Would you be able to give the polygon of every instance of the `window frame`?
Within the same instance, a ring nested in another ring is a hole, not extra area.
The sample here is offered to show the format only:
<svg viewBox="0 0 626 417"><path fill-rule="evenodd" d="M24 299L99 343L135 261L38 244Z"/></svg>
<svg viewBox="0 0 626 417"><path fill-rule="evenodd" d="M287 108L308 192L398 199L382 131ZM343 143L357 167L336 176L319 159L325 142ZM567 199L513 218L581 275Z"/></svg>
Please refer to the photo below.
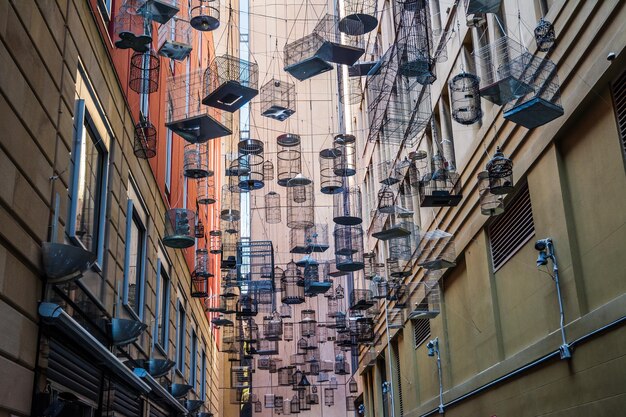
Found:
<svg viewBox="0 0 626 417"><path fill-rule="evenodd" d="M127 204L126 233L125 232L126 244L130 241L133 224L137 223L138 228L141 233L140 242L138 242L141 252L138 256L137 262L139 270L136 279L136 283L139 293L137 297L137 304L134 309L129 303L129 290L131 245L125 244L124 272L123 287L123 304L127 311L137 319L143 322L145 306L145 292L146 276L145 272L146 268L148 232L147 226L139 211L135 209L135 204L133 199L129 198Z"/></svg>
<svg viewBox="0 0 626 417"><path fill-rule="evenodd" d="M168 270L170 265L165 263L158 257L157 262L156 297L155 312L155 323L153 339L153 343L166 357L168 352L169 342L170 296L171 281ZM163 330L159 331L160 327Z"/></svg>
<svg viewBox="0 0 626 417"><path fill-rule="evenodd" d="M206 357L206 352L204 348L202 348L201 353L201 372L200 385L201 383L200 390L200 399L204 401L206 400L206 380L207 382L206 375L207 370Z"/></svg>
<svg viewBox="0 0 626 417"><path fill-rule="evenodd" d="M198 342L198 338L196 333L195 326L191 326L190 343L190 372L189 377L190 381L190 385L192 385L192 389L197 392L197 366Z"/></svg>
<svg viewBox="0 0 626 417"><path fill-rule="evenodd" d="M176 370L184 379L185 371L185 367L186 329L186 310L181 299L178 298L177 302L176 339Z"/></svg>

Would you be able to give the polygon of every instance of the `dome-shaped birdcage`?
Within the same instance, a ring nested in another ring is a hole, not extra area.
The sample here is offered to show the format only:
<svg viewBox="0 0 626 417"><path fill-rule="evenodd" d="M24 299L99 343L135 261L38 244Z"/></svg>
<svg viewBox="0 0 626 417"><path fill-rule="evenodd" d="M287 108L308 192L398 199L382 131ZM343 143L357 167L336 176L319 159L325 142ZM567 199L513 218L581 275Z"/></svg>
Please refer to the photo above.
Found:
<svg viewBox="0 0 626 417"><path fill-rule="evenodd" d="M320 191L324 194L335 194L341 192L343 189L342 177L336 174L334 171L335 164L339 164L338 160L341 155L341 151L336 148L328 148L319 152L320 174Z"/></svg>
<svg viewBox="0 0 626 417"><path fill-rule="evenodd" d="M153 124L147 120L143 120L135 125L134 134L134 143L133 150L136 157L142 159L149 159L155 157L157 152L156 145L157 147L157 131Z"/></svg>
<svg viewBox="0 0 626 417"><path fill-rule="evenodd" d="M382 187L379 191L377 195L378 203L378 211L381 213L393 213L395 206L395 193L391 189L387 187Z"/></svg>
<svg viewBox="0 0 626 417"><path fill-rule="evenodd" d="M198 179L196 183L197 187L197 200L198 204L207 205L213 204L216 202L215 187L215 176L209 176L202 178Z"/></svg>
<svg viewBox="0 0 626 417"><path fill-rule="evenodd" d="M263 162L264 160L262 152L257 154L252 154L240 155L239 160L240 168L242 168L240 172L238 186L243 191L251 191L263 188L265 184L263 173Z"/></svg>
<svg viewBox="0 0 626 417"><path fill-rule="evenodd" d="M288 182L300 174L302 169L301 164L301 143L300 136L295 134L284 134L277 137L277 180L279 185L283 186L287 186Z"/></svg>
<svg viewBox="0 0 626 417"><path fill-rule="evenodd" d="M204 77L204 97L202 100L202 104L230 112L234 112L247 103L258 94L258 64L227 54L215 57L205 72Z"/></svg>
<svg viewBox="0 0 626 417"><path fill-rule="evenodd" d="M346 134L340 134L335 136L334 143L335 148L340 152L339 157L334 159L335 164L333 170L334 174L340 177L345 177L354 176L356 173L356 138L354 135Z"/></svg>
<svg viewBox="0 0 626 417"><path fill-rule="evenodd" d="M333 198L333 220L336 224L345 225L358 225L362 223L362 209L361 192L359 186L353 186L351 187L345 188L343 192L335 194Z"/></svg>
<svg viewBox="0 0 626 417"><path fill-rule="evenodd" d="M291 261L286 266L281 283L282 298L281 299L282 303L287 304L300 304L305 301L304 290L304 279L301 272L295 262Z"/></svg>
<svg viewBox="0 0 626 417"><path fill-rule="evenodd" d="M483 171L477 174L479 194L479 201L481 214L489 216L495 216L504 213L504 196L492 193L490 189L490 181L489 174L487 171Z"/></svg>
<svg viewBox="0 0 626 417"><path fill-rule="evenodd" d="M268 224L277 224L281 222L281 210L280 195L273 190L265 195L265 219Z"/></svg>
<svg viewBox="0 0 626 417"><path fill-rule="evenodd" d="M274 180L275 177L274 172L274 164L269 160L265 160L263 163L263 173L264 181L267 182Z"/></svg>
<svg viewBox="0 0 626 417"><path fill-rule="evenodd" d="M339 22L338 27L341 32L350 35L363 35L375 29L378 24L378 20L376 17L376 0L346 0L344 3L344 16Z"/></svg>
<svg viewBox="0 0 626 417"><path fill-rule="evenodd" d="M365 265L364 261L363 230L360 226L352 226L336 225L334 232L336 263L337 270L346 271L355 271L363 269Z"/></svg>
<svg viewBox="0 0 626 417"><path fill-rule="evenodd" d="M461 184L460 175L448 168L448 164L439 153L432 158L432 172L426 173L423 177L419 185L420 207L433 207L456 206L462 198L461 191Z"/></svg>
<svg viewBox="0 0 626 417"><path fill-rule="evenodd" d="M152 49L144 53L136 52L132 55L130 65L129 88L140 94L148 94L156 92L158 90L160 69L160 59Z"/></svg>
<svg viewBox="0 0 626 417"><path fill-rule="evenodd" d="M181 208L175 208L167 211L165 215L165 231L163 239L163 244L169 247L176 248L187 248L193 246L195 243L194 229L196 216L194 211Z"/></svg>
<svg viewBox="0 0 626 417"><path fill-rule="evenodd" d="M315 206L314 197L314 187L312 182L311 184L294 187L287 187L287 227L292 228L300 228L305 229L314 225L314 210Z"/></svg>
<svg viewBox="0 0 626 417"><path fill-rule="evenodd" d="M480 78L476 75L463 72L455 76L449 81L449 85L452 113L452 118L459 123L463 125L471 125L481 120L483 113L481 107L481 100L479 92Z"/></svg>
<svg viewBox="0 0 626 417"><path fill-rule="evenodd" d="M551 22L548 21L543 18L541 18L534 30L534 34L537 45L537 49L542 52L547 52L551 50L554 46L556 37L554 27Z"/></svg>
<svg viewBox="0 0 626 417"><path fill-rule="evenodd" d="M218 28L220 24L220 4L218 0L192 0L190 11L190 23L193 28L200 31L211 31Z"/></svg>
<svg viewBox="0 0 626 417"><path fill-rule="evenodd" d="M491 194L501 195L510 193L514 189L513 174L513 163L511 159L505 157L499 146L497 148L494 157L487 163L486 170L488 173Z"/></svg>
<svg viewBox="0 0 626 417"><path fill-rule="evenodd" d="M281 121L285 120L295 113L296 107L296 93L295 84L279 79L273 78L262 86L260 92L261 97L260 104L261 115L266 117Z"/></svg>
<svg viewBox="0 0 626 417"><path fill-rule="evenodd" d="M207 177L213 175L213 171L209 170L208 163L208 152L206 143L197 143L199 144L186 143L184 150L184 177L193 178L197 179Z"/></svg>
<svg viewBox="0 0 626 417"><path fill-rule="evenodd" d="M119 38L115 42L115 46L120 49L132 49L137 52L142 53L149 51L152 41L152 23L150 19L146 19L143 14L138 11L142 4L142 0L126 0L119 10L115 17L114 30Z"/></svg>

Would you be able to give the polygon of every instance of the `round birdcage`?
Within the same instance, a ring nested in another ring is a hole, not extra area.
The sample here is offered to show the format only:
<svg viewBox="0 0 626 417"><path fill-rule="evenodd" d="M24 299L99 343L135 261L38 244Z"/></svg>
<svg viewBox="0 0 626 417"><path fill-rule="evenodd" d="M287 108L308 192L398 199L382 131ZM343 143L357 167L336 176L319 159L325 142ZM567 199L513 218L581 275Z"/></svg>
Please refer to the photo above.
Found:
<svg viewBox="0 0 626 417"><path fill-rule="evenodd" d="M195 234L196 239L204 239L205 235L205 227L200 217L197 217L197 223L196 221L194 236Z"/></svg>
<svg viewBox="0 0 626 417"><path fill-rule="evenodd" d="M185 145L184 152L184 175L185 177L197 179L212 176L213 172L209 170L208 166L207 149L206 143L202 144L193 144L189 143Z"/></svg>
<svg viewBox="0 0 626 417"><path fill-rule="evenodd" d="M187 248L195 245L194 229L195 223L195 212L191 210L180 208L175 208L167 211L165 215L165 231L163 239L163 244L169 247L176 248Z"/></svg>
<svg viewBox="0 0 626 417"><path fill-rule="evenodd" d="M207 205L213 204L216 202L215 187L215 176L208 176L197 180L197 200L198 204Z"/></svg>
<svg viewBox="0 0 626 417"><path fill-rule="evenodd" d="M209 233L209 252L212 254L222 254L222 234L221 230L217 229L218 230L211 230Z"/></svg>
<svg viewBox="0 0 626 417"><path fill-rule="evenodd" d="M354 135L346 134L335 135L334 142L335 147L340 153L339 157L334 159L335 164L333 170L334 174L340 177L345 177L354 176L356 173L356 138Z"/></svg>
<svg viewBox="0 0 626 417"><path fill-rule="evenodd" d="M263 161L264 159L262 153L256 154L247 154L239 156L241 174L239 176L239 181L238 185L241 190L248 191L256 190L262 188L265 183L263 175Z"/></svg>
<svg viewBox="0 0 626 417"><path fill-rule="evenodd" d="M143 120L135 125L134 134L134 143L133 150L136 157L142 159L149 159L155 157L157 152L156 146L157 144L157 133L156 129L152 123L146 120Z"/></svg>
<svg viewBox="0 0 626 417"><path fill-rule="evenodd" d="M287 227L292 228L300 228L305 229L314 226L314 211L315 207L314 203L314 190L313 183L295 187L287 187Z"/></svg>
<svg viewBox="0 0 626 417"><path fill-rule="evenodd" d="M222 186L222 201L220 215L220 219L228 222L239 221L240 217L240 202L239 195L230 191L228 184Z"/></svg>
<svg viewBox="0 0 626 417"><path fill-rule="evenodd" d="M390 213L395 205L395 193L389 188L385 187L380 189L377 196L378 200L378 211L382 213Z"/></svg>
<svg viewBox="0 0 626 417"><path fill-rule="evenodd" d="M355 271L363 269L365 265L364 256L363 229L359 226L350 226L336 225L334 232L336 263L337 270L346 271Z"/></svg>
<svg viewBox="0 0 626 417"><path fill-rule="evenodd" d="M211 31L217 29L220 24L220 5L218 0L192 0L190 12L190 23L193 28L200 31Z"/></svg>
<svg viewBox="0 0 626 417"><path fill-rule="evenodd" d="M288 182L301 173L301 143L300 136L293 134L284 134L277 137L277 180L279 185L283 186L287 186Z"/></svg>
<svg viewBox="0 0 626 417"><path fill-rule="evenodd" d="M335 148L328 148L319 152L320 174L320 191L324 194L335 194L341 192L343 188L342 178L333 171L338 158L340 158L341 152Z"/></svg>
<svg viewBox="0 0 626 417"><path fill-rule="evenodd" d="M263 153L264 146L262 141L255 139L251 139L250 138L241 140L238 144L238 150L240 155L258 155Z"/></svg>
<svg viewBox="0 0 626 417"><path fill-rule="evenodd" d="M362 207L361 192L359 186L353 186L351 187L345 188L343 192L335 194L333 198L333 220L336 224L345 225L358 225L362 223Z"/></svg>
<svg viewBox="0 0 626 417"><path fill-rule="evenodd" d="M282 298L281 301L285 304L299 304L305 302L304 289L304 280L300 271L295 262L291 261L286 266L281 283Z"/></svg>
<svg viewBox="0 0 626 417"><path fill-rule="evenodd" d="M281 222L281 214L280 195L273 190L265 195L265 216L267 224L277 224Z"/></svg>
<svg viewBox="0 0 626 417"><path fill-rule="evenodd" d="M274 180L274 166L272 162L268 160L267 160L263 162L263 175L264 179L266 182Z"/></svg>
<svg viewBox="0 0 626 417"><path fill-rule="evenodd" d="M283 339L286 341L292 341L294 338L294 327L293 323L284 323L283 326ZM281 315L282 317L282 312Z"/></svg>
<svg viewBox="0 0 626 417"><path fill-rule="evenodd" d="M160 60L156 53L152 50L151 50L144 53L136 52L131 57L129 81L129 87L134 91L140 94L148 94L156 92L158 90L160 69Z"/></svg>
<svg viewBox="0 0 626 417"><path fill-rule="evenodd" d="M300 332L301 336L308 337L315 336L317 327L316 314L315 310L311 309L306 309L301 311Z"/></svg>
<svg viewBox="0 0 626 417"><path fill-rule="evenodd" d="M491 193L489 173L487 171L483 171L478 174L479 201L481 212L481 214L489 216L495 216L504 212L504 196Z"/></svg>
<svg viewBox="0 0 626 417"><path fill-rule="evenodd" d="M479 92L480 78L476 75L463 72L455 76L449 81L449 85L452 113L452 118L457 122L463 125L471 125L481 120L483 113L481 107L481 100Z"/></svg>
<svg viewBox="0 0 626 417"><path fill-rule="evenodd" d="M495 155L487 164L486 169L489 175L490 189L491 193L498 195L507 194L514 190L513 175L513 163L511 159L505 157L499 146L497 147Z"/></svg>
<svg viewBox="0 0 626 417"><path fill-rule="evenodd" d="M538 50L542 52L547 52L551 50L554 46L556 37L554 27L552 23L548 21L543 18L541 18L534 30L534 34L537 45Z"/></svg>

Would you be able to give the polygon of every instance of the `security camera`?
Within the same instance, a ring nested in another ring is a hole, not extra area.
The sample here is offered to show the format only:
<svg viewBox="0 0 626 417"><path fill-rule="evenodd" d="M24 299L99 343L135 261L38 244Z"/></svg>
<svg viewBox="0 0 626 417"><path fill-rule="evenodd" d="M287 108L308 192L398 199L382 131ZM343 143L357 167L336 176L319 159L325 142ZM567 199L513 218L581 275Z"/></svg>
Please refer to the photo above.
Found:
<svg viewBox="0 0 626 417"><path fill-rule="evenodd" d="M607 59L608 61L612 61L616 58L616 54L615 52L612 52L608 53L606 60Z"/></svg>
<svg viewBox="0 0 626 417"><path fill-rule="evenodd" d="M434 343L432 340L428 342L426 347L429 349L433 349L434 347Z"/></svg>
<svg viewBox="0 0 626 417"><path fill-rule="evenodd" d="M541 239L536 241L535 245L535 249L538 251L544 251L547 247L548 245L552 243L552 239L550 238L544 238L546 239Z"/></svg>

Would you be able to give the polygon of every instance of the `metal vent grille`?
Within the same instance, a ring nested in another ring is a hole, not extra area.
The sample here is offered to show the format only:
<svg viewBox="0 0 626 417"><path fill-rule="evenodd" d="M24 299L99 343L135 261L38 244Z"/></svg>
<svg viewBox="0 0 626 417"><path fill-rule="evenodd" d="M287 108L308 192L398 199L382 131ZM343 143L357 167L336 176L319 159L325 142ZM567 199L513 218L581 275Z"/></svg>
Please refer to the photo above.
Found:
<svg viewBox="0 0 626 417"><path fill-rule="evenodd" d="M419 347L423 343L429 338L431 333L430 324L430 319L416 319L412 320L413 324L414 336L415 348Z"/></svg>
<svg viewBox="0 0 626 417"><path fill-rule="evenodd" d="M402 392L402 383L401 368L399 350L397 342L393 346L393 354L395 361L394 366L395 364L395 381L394 381L397 385L397 405L399 412L399 417L403 417L404 415L403 397Z"/></svg>
<svg viewBox="0 0 626 417"><path fill-rule="evenodd" d="M535 233L530 196L527 182L523 187L511 201L507 204L505 213L497 217L488 229L493 268L495 272L510 259Z"/></svg>
<svg viewBox="0 0 626 417"><path fill-rule="evenodd" d="M617 125L621 143L624 158L626 159L626 71L612 84L611 88Z"/></svg>

